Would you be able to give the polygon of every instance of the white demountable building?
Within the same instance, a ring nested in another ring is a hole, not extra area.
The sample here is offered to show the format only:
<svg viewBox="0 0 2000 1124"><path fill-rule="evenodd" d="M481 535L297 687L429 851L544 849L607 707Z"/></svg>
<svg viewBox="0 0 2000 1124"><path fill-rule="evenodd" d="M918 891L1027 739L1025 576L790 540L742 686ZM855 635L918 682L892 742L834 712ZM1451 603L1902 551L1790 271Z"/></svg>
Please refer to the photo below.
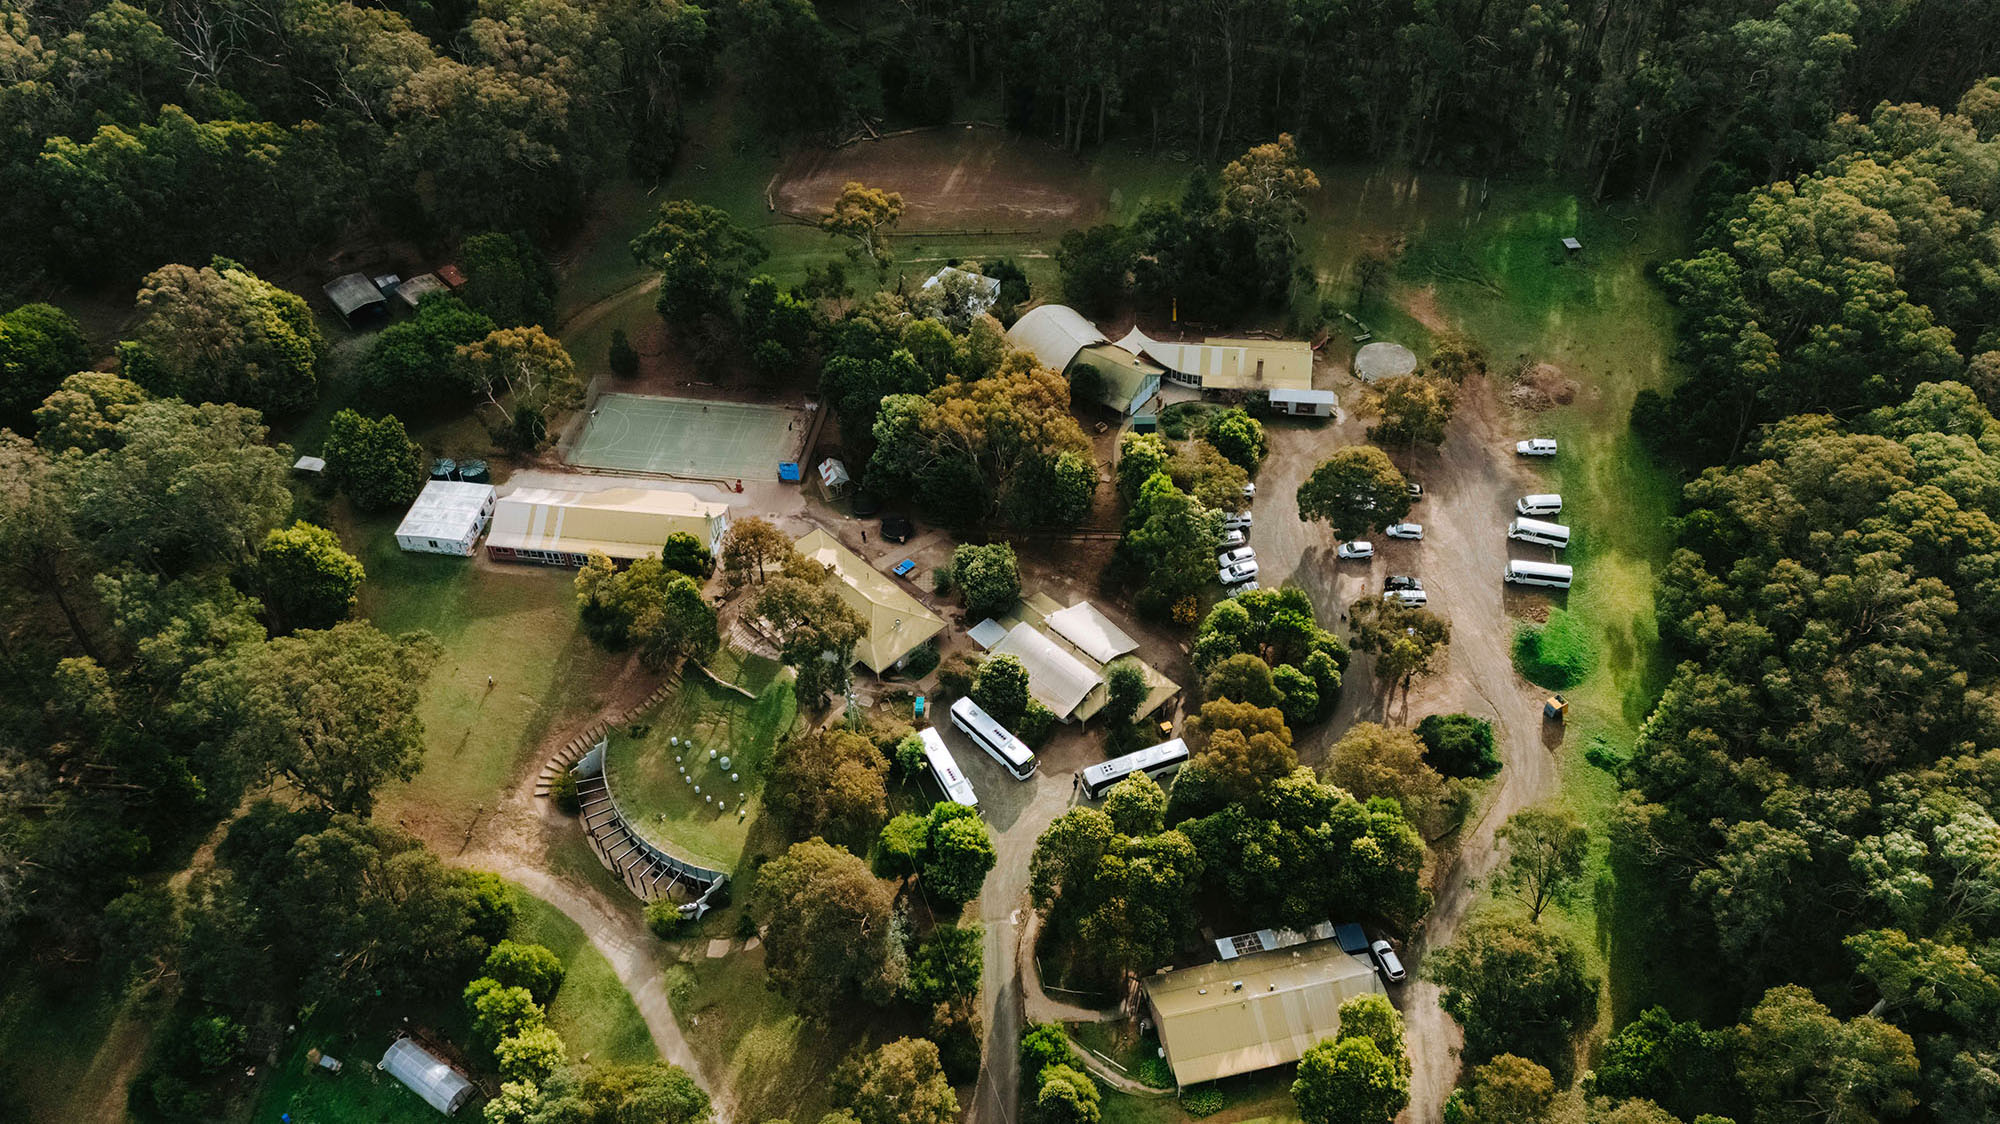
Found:
<svg viewBox="0 0 2000 1124"><path fill-rule="evenodd" d="M456 481L434 480L427 483L395 533L399 547L407 551L470 556L480 535L484 532L495 507L495 489L491 485Z"/></svg>
<svg viewBox="0 0 2000 1124"><path fill-rule="evenodd" d="M378 1067L397 1079L441 1113L452 1115L472 1099L476 1091L471 1081L447 1063L408 1038L398 1038L388 1049Z"/></svg>
<svg viewBox="0 0 2000 1124"><path fill-rule="evenodd" d="M1302 416L1332 417L1337 413L1337 397L1334 391L1306 389L1275 389L1269 392L1269 403L1273 412Z"/></svg>

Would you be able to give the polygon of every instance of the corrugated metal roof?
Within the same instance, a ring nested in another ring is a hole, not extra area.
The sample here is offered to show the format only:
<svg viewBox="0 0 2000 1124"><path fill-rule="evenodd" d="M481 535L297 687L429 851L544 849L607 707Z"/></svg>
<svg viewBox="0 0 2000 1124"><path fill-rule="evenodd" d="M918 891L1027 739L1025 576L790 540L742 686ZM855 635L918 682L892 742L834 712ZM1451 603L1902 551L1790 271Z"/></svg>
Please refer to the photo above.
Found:
<svg viewBox="0 0 2000 1124"><path fill-rule="evenodd" d="M1099 664L1108 664L1118 657L1138 649L1138 643L1088 601L1080 601L1074 605L1048 615L1045 619L1049 627Z"/></svg>
<svg viewBox="0 0 2000 1124"><path fill-rule="evenodd" d="M1297 1061L1308 1048L1338 1031L1338 1005L1355 995L1384 992L1372 967L1342 950L1335 940L1253 953L1234 959L1149 977L1143 983L1177 1082L1184 1086Z"/></svg>
<svg viewBox="0 0 2000 1124"><path fill-rule="evenodd" d="M339 312L345 317L366 306L385 304L384 295L364 273L354 272L337 278L323 286L323 291Z"/></svg>
<svg viewBox="0 0 2000 1124"><path fill-rule="evenodd" d="M1009 343L1034 355L1039 363L1058 372L1065 371L1080 350L1089 345L1107 342L1106 337L1080 314L1064 305L1042 305L1024 314L1007 333Z"/></svg>
<svg viewBox="0 0 2000 1124"><path fill-rule="evenodd" d="M1203 389L1290 390L1311 389L1313 355L1310 344L1303 341L1288 341L1211 337L1198 344L1154 341L1136 327L1115 345L1133 354L1143 356L1185 377L1198 380Z"/></svg>
<svg viewBox="0 0 2000 1124"><path fill-rule="evenodd" d="M968 631L968 636L983 649L991 649L1007 635L1007 628L994 618L987 618Z"/></svg>
<svg viewBox="0 0 2000 1124"><path fill-rule="evenodd" d="M1024 622L1013 627L1002 641L991 649L993 655L1010 654L1019 658L1029 675L1031 695L1061 718L1067 719L1103 680L1100 675L1032 626Z"/></svg>
<svg viewBox="0 0 2000 1124"><path fill-rule="evenodd" d="M794 546L803 557L834 569L843 600L869 624L868 633L856 647L856 659L877 674L889 669L912 650L944 629L944 621L889 578L821 529L817 529L797 540Z"/></svg>
<svg viewBox="0 0 2000 1124"><path fill-rule="evenodd" d="M497 500L488 545L514 549L578 553L601 552L615 559L634 559L658 552L672 532L686 531L712 547L721 534L717 521L726 520L727 506L678 491L631 487L592 492L523 488Z"/></svg>

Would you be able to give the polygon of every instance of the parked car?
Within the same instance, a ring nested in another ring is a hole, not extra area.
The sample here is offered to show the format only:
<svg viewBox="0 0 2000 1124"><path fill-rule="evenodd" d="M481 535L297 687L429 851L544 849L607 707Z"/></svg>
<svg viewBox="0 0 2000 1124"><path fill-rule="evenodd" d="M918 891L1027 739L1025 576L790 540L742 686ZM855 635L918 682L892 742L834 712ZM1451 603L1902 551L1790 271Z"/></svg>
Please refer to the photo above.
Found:
<svg viewBox="0 0 2000 1124"><path fill-rule="evenodd" d="M1227 548L1243 546L1247 538L1242 530L1232 529L1225 529L1221 536L1220 545Z"/></svg>
<svg viewBox="0 0 2000 1124"><path fill-rule="evenodd" d="M1245 510L1224 515L1222 523L1225 530L1242 530L1246 532L1252 527L1253 517L1251 511Z"/></svg>
<svg viewBox="0 0 2000 1124"><path fill-rule="evenodd" d="M1252 561L1255 557L1253 548L1246 546L1227 551L1218 555L1218 566L1227 567L1240 562Z"/></svg>
<svg viewBox="0 0 2000 1124"><path fill-rule="evenodd" d="M1221 567L1218 572L1218 578L1222 585L1228 586L1248 581L1258 574L1258 564L1252 559L1228 564Z"/></svg>
<svg viewBox="0 0 2000 1124"><path fill-rule="evenodd" d="M1375 552L1372 542L1366 541L1352 541L1338 545L1337 552L1338 559L1347 560L1368 559L1373 557Z"/></svg>
<svg viewBox="0 0 2000 1124"><path fill-rule="evenodd" d="M1254 580L1249 580L1230 587L1227 591L1230 597L1234 597L1246 592L1254 591L1260 588L1259 583Z"/></svg>
<svg viewBox="0 0 2000 1124"><path fill-rule="evenodd" d="M1419 589L1402 589L1385 592L1384 600L1393 601L1403 605L1412 606L1422 606L1427 605L1428 599L1426 591Z"/></svg>
<svg viewBox="0 0 2000 1124"><path fill-rule="evenodd" d="M1254 499L1256 494L1256 485L1254 483L1246 483L1242 488L1242 495L1246 501Z"/></svg>
<svg viewBox="0 0 2000 1124"><path fill-rule="evenodd" d="M1378 970L1389 983L1402 983L1407 978L1407 974L1399 958L1388 941L1384 939L1378 939L1371 944L1370 952Z"/></svg>
<svg viewBox="0 0 2000 1124"><path fill-rule="evenodd" d="M1517 454L1523 456L1535 456L1552 457L1557 454L1558 444L1555 438L1537 438L1517 442L1516 447Z"/></svg>
<svg viewBox="0 0 2000 1124"><path fill-rule="evenodd" d="M1425 491L1424 486L1420 483L1412 481L1407 483L1407 487L1409 498L1413 501L1419 501L1423 499L1425 495Z"/></svg>
<svg viewBox="0 0 2000 1124"><path fill-rule="evenodd" d="M1405 522L1391 525L1384 530L1385 535L1391 538L1409 540L1421 540L1424 536L1424 529L1422 524Z"/></svg>
<svg viewBox="0 0 2000 1124"><path fill-rule="evenodd" d="M881 535L884 540L897 543L905 543L913 536L914 528L910 520L901 516L887 516L881 520Z"/></svg>
<svg viewBox="0 0 2000 1124"><path fill-rule="evenodd" d="M1414 576L1398 575L1391 575L1385 578L1384 585L1385 591L1409 590L1423 590L1423 585L1420 579Z"/></svg>

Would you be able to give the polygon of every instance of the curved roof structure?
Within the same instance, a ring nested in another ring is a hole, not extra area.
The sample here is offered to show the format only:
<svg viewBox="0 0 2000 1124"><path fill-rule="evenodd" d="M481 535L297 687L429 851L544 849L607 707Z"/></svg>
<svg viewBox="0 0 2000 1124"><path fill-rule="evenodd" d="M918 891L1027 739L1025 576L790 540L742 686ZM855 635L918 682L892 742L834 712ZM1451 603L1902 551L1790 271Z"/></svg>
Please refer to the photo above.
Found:
<svg viewBox="0 0 2000 1124"><path fill-rule="evenodd" d="M1059 305L1042 305L1024 314L1007 333L1009 343L1034 355L1039 363L1058 372L1064 372L1080 350L1089 345L1107 342L1106 337L1090 322L1070 307Z"/></svg>
<svg viewBox="0 0 2000 1124"><path fill-rule="evenodd" d="M474 1096L476 1090L470 1081L447 1063L408 1038L398 1038L389 1048L378 1066L416 1093L436 1110L449 1115L453 1114Z"/></svg>

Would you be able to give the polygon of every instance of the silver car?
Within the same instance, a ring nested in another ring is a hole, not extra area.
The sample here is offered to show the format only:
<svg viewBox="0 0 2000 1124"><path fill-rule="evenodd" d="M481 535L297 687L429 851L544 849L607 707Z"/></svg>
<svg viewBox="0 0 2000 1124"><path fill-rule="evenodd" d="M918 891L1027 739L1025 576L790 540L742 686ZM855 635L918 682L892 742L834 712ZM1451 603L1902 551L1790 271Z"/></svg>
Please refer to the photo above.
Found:
<svg viewBox="0 0 2000 1124"><path fill-rule="evenodd" d="M1389 983L1402 983L1407 977L1407 973L1399 958L1387 940L1379 939L1370 944L1370 952L1378 970Z"/></svg>
<svg viewBox="0 0 2000 1124"><path fill-rule="evenodd" d="M1231 566L1238 563L1251 561L1255 559L1254 548L1245 546L1218 554L1218 565L1224 567Z"/></svg>

